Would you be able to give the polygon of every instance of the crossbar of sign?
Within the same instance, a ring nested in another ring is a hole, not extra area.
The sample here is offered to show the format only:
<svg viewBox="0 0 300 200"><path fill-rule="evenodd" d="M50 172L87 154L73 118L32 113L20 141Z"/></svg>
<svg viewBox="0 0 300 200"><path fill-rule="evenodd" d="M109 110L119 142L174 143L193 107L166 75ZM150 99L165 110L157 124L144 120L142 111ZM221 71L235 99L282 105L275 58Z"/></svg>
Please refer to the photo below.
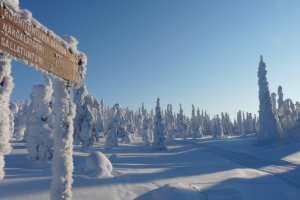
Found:
<svg viewBox="0 0 300 200"><path fill-rule="evenodd" d="M44 28L21 17L20 14L13 11L3 4L1 4L0 9L0 49L8 53L17 59L25 63L69 81L73 83L80 84L82 80L80 64L80 59L70 51L68 47L57 37L52 33L51 33Z"/></svg>

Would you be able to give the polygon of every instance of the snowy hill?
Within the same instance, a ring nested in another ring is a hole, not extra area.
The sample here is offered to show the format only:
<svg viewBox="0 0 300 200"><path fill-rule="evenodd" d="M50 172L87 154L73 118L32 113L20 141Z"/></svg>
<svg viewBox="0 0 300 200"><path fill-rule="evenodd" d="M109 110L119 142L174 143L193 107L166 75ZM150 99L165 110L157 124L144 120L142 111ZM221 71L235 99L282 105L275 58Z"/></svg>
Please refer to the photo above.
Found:
<svg viewBox="0 0 300 200"><path fill-rule="evenodd" d="M256 146L255 141L255 136L236 137L214 140L208 137L202 139L195 143L192 139L185 142L181 140L170 146L168 151L157 152L150 147L141 146L142 142L140 138L134 140L133 144L123 144L113 149L107 149L100 145L88 148L79 148L75 147L73 156L75 168L73 190L73 199L91 199L122 200L135 199L140 200L181 199L210 199L214 200L225 199L240 199L251 200L255 199L276 200L296 200L300 199L300 141L281 143L268 146ZM26 158L26 148L23 143L13 142L13 152L6 157L6 177L0 184L0 199L28 200L37 199L50 199L51 169L51 163L43 161L33 162ZM112 162L113 168L112 177L93 178L82 173L80 168L89 154L95 150L103 152L108 157L113 156Z"/></svg>

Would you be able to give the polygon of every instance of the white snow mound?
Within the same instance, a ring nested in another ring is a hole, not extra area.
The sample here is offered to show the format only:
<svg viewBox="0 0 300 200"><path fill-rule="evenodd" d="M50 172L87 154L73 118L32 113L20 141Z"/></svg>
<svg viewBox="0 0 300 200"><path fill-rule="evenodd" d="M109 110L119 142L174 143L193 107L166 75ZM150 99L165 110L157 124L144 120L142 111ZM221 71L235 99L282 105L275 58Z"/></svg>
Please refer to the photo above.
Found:
<svg viewBox="0 0 300 200"><path fill-rule="evenodd" d="M93 152L87 157L85 162L82 167L82 171L85 175L93 177L110 177L113 169L112 165L108 158L102 153L97 151Z"/></svg>
<svg viewBox="0 0 300 200"><path fill-rule="evenodd" d="M201 192L194 186L189 185L182 183L175 183L173 184L167 184L162 187L155 190L151 192L146 196L142 199L153 200L169 200L167 199L174 200L200 200L205 199L205 195L201 194Z"/></svg>

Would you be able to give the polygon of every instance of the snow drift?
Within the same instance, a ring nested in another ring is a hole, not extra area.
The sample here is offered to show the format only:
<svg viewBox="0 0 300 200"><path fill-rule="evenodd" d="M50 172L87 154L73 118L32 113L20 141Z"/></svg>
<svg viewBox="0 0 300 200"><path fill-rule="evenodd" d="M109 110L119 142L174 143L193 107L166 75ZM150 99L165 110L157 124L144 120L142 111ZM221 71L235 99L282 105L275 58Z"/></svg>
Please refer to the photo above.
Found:
<svg viewBox="0 0 300 200"><path fill-rule="evenodd" d="M201 193L195 186L189 185L182 183L175 183L173 184L167 184L146 194L142 196L137 198L136 200L168 200L166 199L175 200L202 200L206 199L204 194L201 194Z"/></svg>
<svg viewBox="0 0 300 200"><path fill-rule="evenodd" d="M103 153L95 151L96 152L93 152L87 157L85 162L81 168L82 171L85 175L93 177L110 177L113 169L111 162L109 160Z"/></svg>

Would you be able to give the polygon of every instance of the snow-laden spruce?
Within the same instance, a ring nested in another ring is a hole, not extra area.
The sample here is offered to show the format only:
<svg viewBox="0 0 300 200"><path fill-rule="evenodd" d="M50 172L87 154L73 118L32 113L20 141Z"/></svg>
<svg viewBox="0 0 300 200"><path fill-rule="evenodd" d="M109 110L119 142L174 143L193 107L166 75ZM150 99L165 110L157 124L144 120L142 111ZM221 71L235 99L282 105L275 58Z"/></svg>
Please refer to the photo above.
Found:
<svg viewBox="0 0 300 200"><path fill-rule="evenodd" d="M29 160L51 160L53 155L53 119L51 106L52 104L52 96L53 92L51 80L46 76L46 85L34 85L33 90L31 96L31 100L30 109L31 111L27 117L28 119L28 123L26 131L27 132L26 136L28 155Z"/></svg>
<svg viewBox="0 0 300 200"><path fill-rule="evenodd" d="M75 116L75 112L76 106L71 100L70 93L70 86L66 82L59 79L55 79L53 86L54 91L53 94L54 99L53 103L54 123L54 154L52 164L52 173L51 196L51 200L68 200L72 199L72 195L71 186L73 182L72 174L74 166L73 165L73 135L74 129L73 124L73 120Z"/></svg>
<svg viewBox="0 0 300 200"><path fill-rule="evenodd" d="M163 122L161 111L160 103L160 99L158 97L157 99L155 111L154 123L153 136L154 136L153 145L154 148L160 150L165 150L167 149L166 144L166 135L165 128Z"/></svg>
<svg viewBox="0 0 300 200"><path fill-rule="evenodd" d="M14 86L13 81L13 79L11 75L11 60L8 55L4 53L0 53L0 180L3 179L5 174L4 169L5 162L4 159L4 155L8 154L11 150L11 146L9 142L10 138L10 129L11 131L10 124L10 111L9 107L10 97L12 90Z"/></svg>
<svg viewBox="0 0 300 200"><path fill-rule="evenodd" d="M29 101L24 101L26 102L19 102L17 103L19 108L17 113L15 114L14 119L14 134L13 136L16 140L21 141L26 138L24 138L24 137L26 129L28 123L27 122L28 119L27 118L30 109L29 105L30 107Z"/></svg>
<svg viewBox="0 0 300 200"><path fill-rule="evenodd" d="M152 119L151 121L151 116L144 116L142 122L142 139L145 145L148 146L151 144L152 132L151 125Z"/></svg>
<svg viewBox="0 0 300 200"><path fill-rule="evenodd" d="M259 96L259 125L260 129L258 135L258 139L261 141L265 142L276 139L280 136L279 135L277 129L276 120L272 111L272 104L266 76L267 72L266 69L266 65L263 61L263 57L261 56L258 70L258 74Z"/></svg>
<svg viewBox="0 0 300 200"><path fill-rule="evenodd" d="M200 138L200 130L199 123L196 117L195 108L193 104L192 107L192 111L191 116L190 129L194 140L196 140L199 136Z"/></svg>
<svg viewBox="0 0 300 200"><path fill-rule="evenodd" d="M15 130L14 128L15 124L15 117L19 110L18 104L15 102L13 102L9 104L10 112L10 129L11 137L13 137Z"/></svg>
<svg viewBox="0 0 300 200"><path fill-rule="evenodd" d="M135 132L136 128L135 127L134 120L134 116L133 111L128 109L127 107L125 110L124 119L125 117L125 125L127 130L131 136L133 136Z"/></svg>
<svg viewBox="0 0 300 200"><path fill-rule="evenodd" d="M119 106L119 104L115 104L110 110L109 112L109 116L107 128L106 133L106 147L109 148L115 147L119 146L118 139L118 131L119 123L120 123L116 117L117 113L117 110Z"/></svg>
<svg viewBox="0 0 300 200"><path fill-rule="evenodd" d="M200 109L198 107L197 109L197 114L196 119L198 124L199 130L199 136L200 138L203 137L203 118L200 113Z"/></svg>
<svg viewBox="0 0 300 200"><path fill-rule="evenodd" d="M115 123L116 121L118 125L117 134L118 138L122 139L119 141L122 143L128 143L126 144L132 143L130 132L127 131L126 124L126 120L125 120L122 107L121 107L118 103L116 107L117 111L115 117Z"/></svg>
<svg viewBox="0 0 300 200"><path fill-rule="evenodd" d="M167 109L165 113L165 125L167 137L167 142L169 143L173 143L175 139L175 117L173 113L172 106L173 105L169 104L167 105Z"/></svg>
<svg viewBox="0 0 300 200"><path fill-rule="evenodd" d="M88 93L85 86L83 86L74 89L74 101L76 105L76 115L74 121L74 143L77 145L82 144L82 146L92 146L95 142L99 140L100 134L103 130L103 119L101 111L100 105L97 100Z"/></svg>
<svg viewBox="0 0 300 200"><path fill-rule="evenodd" d="M183 111L182 106L181 104L178 105L180 106L179 113L177 113L177 117L176 124L177 133L178 133L183 136L184 140L186 140L187 136L187 124L185 123Z"/></svg>
<svg viewBox="0 0 300 200"><path fill-rule="evenodd" d="M224 133L223 135L223 129L221 121L218 115L216 115L212 120L212 130L213 138L218 138L223 137Z"/></svg>
<svg viewBox="0 0 300 200"><path fill-rule="evenodd" d="M280 121L284 134L283 136L286 137L294 137L298 135L299 135L299 129L295 129L295 126L297 122L298 117L298 113L296 110L295 106L292 101L291 99L286 99L281 105L278 110L278 114Z"/></svg>
<svg viewBox="0 0 300 200"><path fill-rule="evenodd" d="M283 93L282 86L279 86L278 89L278 101L277 99L278 105L278 107L279 109L282 105L284 100L283 99Z"/></svg>
<svg viewBox="0 0 300 200"><path fill-rule="evenodd" d="M242 111L238 111L237 116L237 128L238 134L243 135L245 134L243 124L243 120L244 120L242 116L243 116Z"/></svg>

